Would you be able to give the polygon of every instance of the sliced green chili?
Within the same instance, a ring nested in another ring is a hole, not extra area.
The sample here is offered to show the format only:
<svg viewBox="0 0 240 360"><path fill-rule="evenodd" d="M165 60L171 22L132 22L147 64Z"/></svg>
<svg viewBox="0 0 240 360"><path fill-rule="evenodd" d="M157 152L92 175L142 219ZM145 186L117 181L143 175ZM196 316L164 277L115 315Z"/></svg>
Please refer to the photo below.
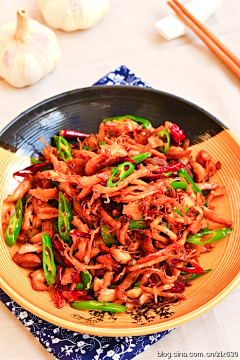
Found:
<svg viewBox="0 0 240 360"><path fill-rule="evenodd" d="M178 209L175 207L174 208L174 212L175 212L181 216L183 216L182 212ZM188 213L189 209L185 207L183 207L184 210L186 214Z"/></svg>
<svg viewBox="0 0 240 360"><path fill-rule="evenodd" d="M54 284L56 277L56 266L54 261L54 257L51 242L51 240L47 233L44 232L41 237L42 246L43 268L45 277L47 282L50 286Z"/></svg>
<svg viewBox="0 0 240 360"><path fill-rule="evenodd" d="M91 301L76 301L71 303L70 306L75 309L84 310L96 310L112 312L117 313L125 312L127 309L127 307L123 305L113 304L115 303L104 302L93 300L89 300Z"/></svg>
<svg viewBox="0 0 240 360"><path fill-rule="evenodd" d="M185 279L187 280L191 280L195 279L204 274L208 273L213 269L208 269L203 271L205 272L202 274L196 274L198 273L192 274ZM183 276L187 275L190 273L183 271L185 272L181 272L180 275Z"/></svg>
<svg viewBox="0 0 240 360"><path fill-rule="evenodd" d="M36 159L32 157L30 157L32 163L35 164L40 164L44 163L44 162Z"/></svg>
<svg viewBox="0 0 240 360"><path fill-rule="evenodd" d="M115 238L113 237L109 231L110 230L108 226L104 224L101 229L101 235L107 247L111 247L113 245L120 245L119 241Z"/></svg>
<svg viewBox="0 0 240 360"><path fill-rule="evenodd" d="M133 229L148 229L149 227L147 225L146 221L142 219L138 220L135 220L137 221L131 220L130 219L130 224L129 228L130 230Z"/></svg>
<svg viewBox="0 0 240 360"><path fill-rule="evenodd" d="M83 283L78 283L77 285L76 283L75 289L78 290L83 290L84 288L84 287Z"/></svg>
<svg viewBox="0 0 240 360"><path fill-rule="evenodd" d="M123 115L125 116L120 116L110 117L103 120L101 121L104 123L106 123L108 121L113 121L121 123L125 122L124 121L124 119L129 119L136 123L141 125L144 129L146 129L152 126L149 120L134 116L130 115Z"/></svg>
<svg viewBox="0 0 240 360"><path fill-rule="evenodd" d="M188 185L186 181L181 181L183 182L177 181L173 181L172 180L171 185L175 190L178 189L184 189L186 191L188 189Z"/></svg>
<svg viewBox="0 0 240 360"><path fill-rule="evenodd" d="M187 237L186 242L188 242L197 245L201 245L211 243L219 240L225 237L231 233L233 229L232 227L228 228L224 228L217 230L212 230L212 231L206 228L201 230L200 232L194 235ZM201 238L212 233L212 237L209 239L205 241L201 241Z"/></svg>
<svg viewBox="0 0 240 360"><path fill-rule="evenodd" d="M194 192L197 193L201 193L202 195L202 192L194 182L188 173L185 169L181 169L177 171L177 172L180 177L184 177L192 186Z"/></svg>
<svg viewBox="0 0 240 360"><path fill-rule="evenodd" d="M88 146L82 146L82 149L85 150L90 150L90 147Z"/></svg>
<svg viewBox="0 0 240 360"><path fill-rule="evenodd" d="M100 141L99 144L100 148L102 148L105 144L106 146L106 142L104 141Z"/></svg>
<svg viewBox="0 0 240 360"><path fill-rule="evenodd" d="M160 138L162 138L166 137L167 141L165 143L164 147L159 147L160 151L166 154L169 148L170 144L170 135L168 131L169 130L167 130L163 131L157 132L157 136Z"/></svg>
<svg viewBox="0 0 240 360"><path fill-rule="evenodd" d="M23 215L22 202L21 198L16 202L15 212L12 217L11 217L6 231L5 240L7 245L9 246L13 246L16 241L16 240L21 228Z"/></svg>
<svg viewBox="0 0 240 360"><path fill-rule="evenodd" d="M171 171L170 171L166 173L163 173L161 174L167 177L171 176L173 172Z"/></svg>
<svg viewBox="0 0 240 360"><path fill-rule="evenodd" d="M141 282L139 280L136 284L135 282L134 288L133 286L134 289L139 287L141 284Z"/></svg>
<svg viewBox="0 0 240 360"><path fill-rule="evenodd" d="M60 237L64 240L64 241L69 243L71 240L70 235L69 237L69 232L71 228L71 222L73 219L73 214L71 209L69 205L62 192L59 192L59 208L58 225L58 229Z"/></svg>
<svg viewBox="0 0 240 360"><path fill-rule="evenodd" d="M92 278L92 277L91 273L87 270L88 271L83 272L85 271L81 271L81 274L82 282L85 290L86 288L87 290L91 288Z"/></svg>
<svg viewBox="0 0 240 360"><path fill-rule="evenodd" d="M135 161L135 163L139 163L142 162L148 158L151 157L151 153L150 152L146 152L146 153L139 154L131 157L129 158Z"/></svg>
<svg viewBox="0 0 240 360"><path fill-rule="evenodd" d="M112 175L109 179L107 183L107 187L113 187L117 185L119 183L134 171L134 166L132 163L128 162L125 162L121 164L116 168L112 171ZM120 171L119 178L119 180L115 182L113 182L113 179L117 177L119 171ZM128 166L128 168L127 170L123 169L127 166Z"/></svg>
<svg viewBox="0 0 240 360"><path fill-rule="evenodd" d="M66 163L68 161L66 160L72 159L72 156L71 149L67 140L61 136L54 136L54 138L56 142L57 149L59 154Z"/></svg>
<svg viewBox="0 0 240 360"><path fill-rule="evenodd" d="M23 197L22 200L22 205L25 205L31 197L30 195Z"/></svg>

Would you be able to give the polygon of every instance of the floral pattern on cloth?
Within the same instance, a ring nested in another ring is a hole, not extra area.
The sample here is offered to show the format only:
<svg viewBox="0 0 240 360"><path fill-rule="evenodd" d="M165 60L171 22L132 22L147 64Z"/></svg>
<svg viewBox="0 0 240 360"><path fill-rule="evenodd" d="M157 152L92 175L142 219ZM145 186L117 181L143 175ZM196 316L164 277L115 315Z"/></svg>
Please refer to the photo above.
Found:
<svg viewBox="0 0 240 360"><path fill-rule="evenodd" d="M8 308L22 323L45 348L51 354L58 360L129 360L147 349L153 344L168 334L172 330L168 330L154 334L134 337L130 336L126 337L102 337L84 334L79 333L65 329L49 323L41 319L24 309L9 297L4 291L0 289L0 299ZM120 66L115 70L111 72L93 85L125 85L146 87L151 88L148 84L135 75L131 70L124 66Z"/></svg>

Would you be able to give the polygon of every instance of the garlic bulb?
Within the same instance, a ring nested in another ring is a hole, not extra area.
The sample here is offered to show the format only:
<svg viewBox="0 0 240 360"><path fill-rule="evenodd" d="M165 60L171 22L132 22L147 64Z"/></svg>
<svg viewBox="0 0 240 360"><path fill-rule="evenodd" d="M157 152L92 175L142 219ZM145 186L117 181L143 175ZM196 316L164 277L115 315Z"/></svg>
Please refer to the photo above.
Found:
<svg viewBox="0 0 240 360"><path fill-rule="evenodd" d="M39 7L42 13L44 18L48 25L54 28L59 29L66 31L73 31L81 29L86 29L91 27L98 23L102 18L108 10L110 5L110 0L39 0Z"/></svg>
<svg viewBox="0 0 240 360"><path fill-rule="evenodd" d="M0 28L0 76L13 86L19 88L36 83L38 81L53 70L56 66L60 58L61 54L56 36L53 31L44 26L32 19L28 19L27 11L23 10L18 10L17 15L17 22L11 22L6 24Z"/></svg>

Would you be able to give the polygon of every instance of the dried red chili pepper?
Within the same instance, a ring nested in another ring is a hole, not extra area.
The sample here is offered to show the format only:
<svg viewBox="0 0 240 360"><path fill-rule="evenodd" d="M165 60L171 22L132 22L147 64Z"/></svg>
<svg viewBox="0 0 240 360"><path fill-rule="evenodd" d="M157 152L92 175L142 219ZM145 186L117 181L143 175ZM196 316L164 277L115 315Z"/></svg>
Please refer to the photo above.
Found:
<svg viewBox="0 0 240 360"><path fill-rule="evenodd" d="M72 263L65 257L64 252L64 248L62 244L62 243L55 239L53 242L54 242L54 245L60 256L62 260L65 264L65 265L69 267L73 267Z"/></svg>
<svg viewBox="0 0 240 360"><path fill-rule="evenodd" d="M173 287L169 290L166 292L173 293L181 293L185 291L185 284L181 282L177 281L174 282L174 287Z"/></svg>
<svg viewBox="0 0 240 360"><path fill-rule="evenodd" d="M67 300L69 302L77 301L82 300L92 300L93 298L92 296L88 295L86 290L70 290L68 291L63 291L62 294L63 298Z"/></svg>
<svg viewBox="0 0 240 360"><path fill-rule="evenodd" d="M28 174L32 174L36 173L41 170L45 167L51 163L47 162L45 163L35 164L18 171L13 174L14 178L15 176L24 177Z"/></svg>
<svg viewBox="0 0 240 360"><path fill-rule="evenodd" d="M91 239L91 234L89 233L83 232L79 230L75 229L73 229L69 231L69 235L73 237L77 237L81 238L80 237L88 239ZM102 237L98 234L96 234L93 236L97 239L99 239Z"/></svg>
<svg viewBox="0 0 240 360"><path fill-rule="evenodd" d="M59 131L59 135L67 139L68 139L85 138L90 136L90 134L88 134L72 130L64 129L63 129Z"/></svg>
<svg viewBox="0 0 240 360"><path fill-rule="evenodd" d="M196 263L189 260L185 261L186 262L192 265L192 267L181 267L181 268L176 266L177 263L180 262L184 262L184 260L178 259L171 259L169 262L171 266L172 266L182 271L185 271L189 273L199 274L203 274L204 272L204 271L201 266Z"/></svg>
<svg viewBox="0 0 240 360"><path fill-rule="evenodd" d="M168 129L169 129L171 140L172 143L177 146L180 146L181 141L186 137L183 132L183 130L179 128L180 127L175 124L171 124Z"/></svg>

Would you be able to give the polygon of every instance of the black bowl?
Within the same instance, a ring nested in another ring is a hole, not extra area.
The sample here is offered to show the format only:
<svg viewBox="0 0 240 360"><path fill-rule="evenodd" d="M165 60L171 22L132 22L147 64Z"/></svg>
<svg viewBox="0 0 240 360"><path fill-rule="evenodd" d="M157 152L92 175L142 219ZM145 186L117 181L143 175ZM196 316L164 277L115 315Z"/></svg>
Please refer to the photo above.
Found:
<svg viewBox="0 0 240 360"><path fill-rule="evenodd" d="M60 129L68 128L89 133L94 133L98 131L98 126L102 119L116 115L123 115L130 114L144 118L149 119L154 127L162 124L167 120L177 123L191 141L191 144L196 144L217 134L227 128L214 117L199 107L185 100L170 94L159 91L144 88L125 86L95 86L90 88L78 89L57 95L42 102L25 111L12 121L0 134L0 146L18 154L29 156L37 156L41 151L43 145L42 142L37 140L39 136L49 143L53 135L57 134Z"/></svg>

